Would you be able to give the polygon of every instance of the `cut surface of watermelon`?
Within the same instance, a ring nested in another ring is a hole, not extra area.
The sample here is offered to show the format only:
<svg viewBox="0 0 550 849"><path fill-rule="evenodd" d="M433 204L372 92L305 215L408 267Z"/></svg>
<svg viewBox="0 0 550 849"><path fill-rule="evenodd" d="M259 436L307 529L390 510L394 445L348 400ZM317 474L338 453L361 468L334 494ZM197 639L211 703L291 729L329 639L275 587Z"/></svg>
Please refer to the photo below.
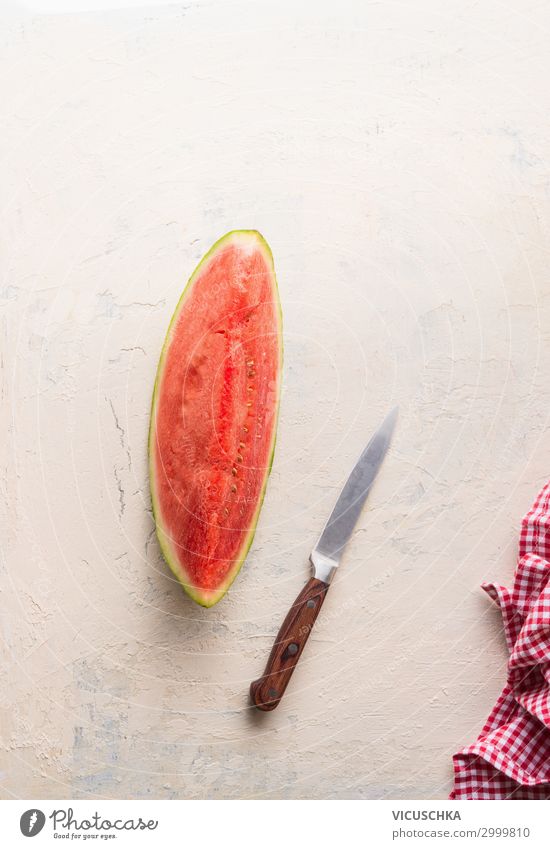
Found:
<svg viewBox="0 0 550 849"><path fill-rule="evenodd" d="M271 250L257 231L232 231L218 241L203 259L189 280L172 318L161 355L153 397L149 443L150 483L157 534L164 557L188 594L200 604L208 608L218 602L235 579L252 541L274 452L282 366L282 334L280 306Z"/></svg>

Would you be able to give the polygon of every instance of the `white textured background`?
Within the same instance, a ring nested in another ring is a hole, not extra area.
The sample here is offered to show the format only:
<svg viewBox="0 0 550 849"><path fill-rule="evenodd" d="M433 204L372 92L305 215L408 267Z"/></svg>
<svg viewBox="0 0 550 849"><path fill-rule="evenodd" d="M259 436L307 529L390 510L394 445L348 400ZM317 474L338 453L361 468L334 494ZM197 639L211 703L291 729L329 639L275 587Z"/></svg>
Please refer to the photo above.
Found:
<svg viewBox="0 0 550 849"><path fill-rule="evenodd" d="M477 587L483 578L511 580L520 518L549 473L550 322L550 6L537 0L380 2L216 2L159 8L33 17L4 5L2 19L0 290L1 408L1 535L0 784L3 797L444 797L450 789L451 753L476 736L504 681L506 656L498 615ZM145 451L150 399L161 341L184 282L215 238L238 227L260 229L273 247L285 320L285 370L278 447L261 521L250 556L229 596L208 612L186 598L159 557L149 507ZM247 684L261 672L277 627L308 574L307 557L347 472L382 415L396 402L402 407L395 442L296 675L279 710L263 716L247 707Z"/></svg>

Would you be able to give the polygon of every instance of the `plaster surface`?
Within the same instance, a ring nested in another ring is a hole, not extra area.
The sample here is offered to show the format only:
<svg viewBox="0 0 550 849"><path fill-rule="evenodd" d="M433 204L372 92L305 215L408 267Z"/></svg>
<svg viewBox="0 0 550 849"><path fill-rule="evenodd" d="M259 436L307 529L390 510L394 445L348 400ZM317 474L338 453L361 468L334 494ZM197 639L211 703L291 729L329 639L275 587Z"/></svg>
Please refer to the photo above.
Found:
<svg viewBox="0 0 550 849"><path fill-rule="evenodd" d="M475 738L505 680L506 651L498 614L478 588L482 579L512 580L520 519L550 472L548 429L550 349L549 5L535 0L299 3L238 1L72 14L24 15L13 6L2 11L1 259L0 308L1 523L0 794L6 798L281 798L444 798L450 789L452 752ZM212 242L232 228L258 228L274 252L284 314L284 382L277 452L257 535L245 566L228 596L212 610L199 609L184 595L158 553L150 511L146 462L149 405L161 342L185 281ZM273 715L260 715L247 704L248 683L261 672L280 622L308 575L307 557L350 468L373 430L395 403L402 409L393 445L285 700Z"/></svg>

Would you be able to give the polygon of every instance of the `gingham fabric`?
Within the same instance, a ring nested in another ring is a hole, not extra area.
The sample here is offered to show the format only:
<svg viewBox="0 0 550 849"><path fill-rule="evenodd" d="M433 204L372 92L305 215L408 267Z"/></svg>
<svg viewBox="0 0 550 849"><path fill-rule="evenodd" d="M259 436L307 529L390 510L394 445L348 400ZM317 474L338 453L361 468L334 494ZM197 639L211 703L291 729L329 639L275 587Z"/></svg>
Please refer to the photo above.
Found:
<svg viewBox="0 0 550 849"><path fill-rule="evenodd" d="M518 565L512 590L495 584L482 584L483 588L500 607L509 651L507 683L476 742L454 755L454 789L449 798L456 799L550 799L550 481L540 493L522 523Z"/></svg>

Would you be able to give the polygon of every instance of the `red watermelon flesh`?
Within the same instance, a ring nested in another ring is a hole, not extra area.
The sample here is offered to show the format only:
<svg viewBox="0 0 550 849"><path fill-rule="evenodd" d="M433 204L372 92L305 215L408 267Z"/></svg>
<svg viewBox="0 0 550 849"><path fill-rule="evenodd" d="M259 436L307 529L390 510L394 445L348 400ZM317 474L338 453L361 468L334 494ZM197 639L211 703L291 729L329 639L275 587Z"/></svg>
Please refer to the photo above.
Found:
<svg viewBox="0 0 550 849"><path fill-rule="evenodd" d="M255 231L232 231L217 242L195 270L179 302L169 328L159 364L153 399L149 446L151 492L157 532L163 555L187 592L198 603L209 608L223 596L238 573L252 541L273 457L280 390L282 357L281 316L272 256L266 241Z"/></svg>

